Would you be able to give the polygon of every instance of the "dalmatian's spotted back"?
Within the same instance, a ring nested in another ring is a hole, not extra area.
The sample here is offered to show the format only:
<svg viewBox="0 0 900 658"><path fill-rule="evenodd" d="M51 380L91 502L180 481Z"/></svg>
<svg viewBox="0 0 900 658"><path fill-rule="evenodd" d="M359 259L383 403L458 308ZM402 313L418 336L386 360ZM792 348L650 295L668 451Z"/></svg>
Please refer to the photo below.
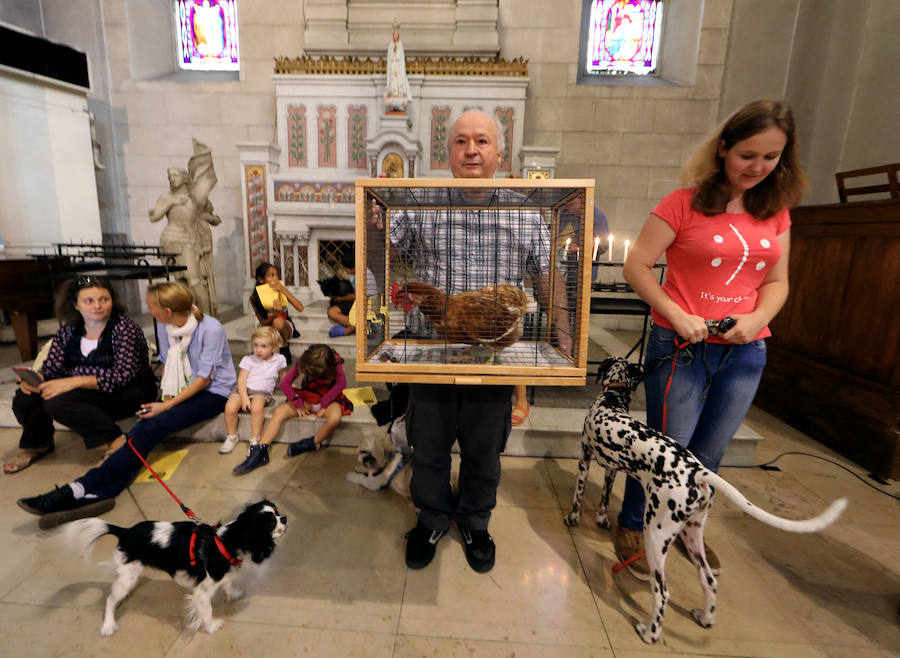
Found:
<svg viewBox="0 0 900 658"><path fill-rule="evenodd" d="M588 411L584 424L577 481L571 512L564 518L567 525L573 526L579 523L585 484L591 460L595 459L605 470L605 479L596 520L598 526L609 529L608 504L616 471L622 471L639 479L645 490L644 542L654 597L654 609L647 623L637 623L636 630L646 643L655 643L661 638L663 618L668 596L665 580L665 560L670 543L680 534L690 559L697 569L704 596L704 607L692 610L692 617L706 629L714 624L717 581L707 561L703 545L703 530L712 502L715 486L753 517L785 530L797 532L812 532L820 530L834 521L846 506L846 499L837 500L824 512L813 519L798 521L782 519L756 507L721 477L705 468L689 451L672 439L636 420L629 414L630 396L643 377L642 367L619 358L605 360L599 370L603 390Z"/></svg>

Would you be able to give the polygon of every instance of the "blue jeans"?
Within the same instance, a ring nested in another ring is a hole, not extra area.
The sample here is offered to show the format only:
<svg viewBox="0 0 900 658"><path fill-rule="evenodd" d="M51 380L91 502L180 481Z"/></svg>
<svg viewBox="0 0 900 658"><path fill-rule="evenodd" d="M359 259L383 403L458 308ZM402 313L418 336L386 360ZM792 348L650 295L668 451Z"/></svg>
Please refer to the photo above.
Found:
<svg viewBox="0 0 900 658"><path fill-rule="evenodd" d="M227 401L225 397L206 391L201 391L178 405L152 418L139 421L127 435L132 439L132 444L145 458L163 438L175 432L216 416L223 412ZM94 494L101 498L115 497L130 484L143 465L132 449L126 444L111 455L101 464L75 480L84 486L86 493Z"/></svg>
<svg viewBox="0 0 900 658"><path fill-rule="evenodd" d="M726 447L742 423L755 395L766 360L765 340L761 339L744 345L698 343L687 346L679 353L666 405L666 434L691 451L704 466L716 472ZM647 404L647 422L650 427L662 431L663 408L666 385L672 370L672 361L666 361L644 379ZM618 518L620 527L635 530L643 529L644 492L639 480L628 476L621 513ZM644 367L648 367L675 351L676 332L654 325L650 333Z"/></svg>

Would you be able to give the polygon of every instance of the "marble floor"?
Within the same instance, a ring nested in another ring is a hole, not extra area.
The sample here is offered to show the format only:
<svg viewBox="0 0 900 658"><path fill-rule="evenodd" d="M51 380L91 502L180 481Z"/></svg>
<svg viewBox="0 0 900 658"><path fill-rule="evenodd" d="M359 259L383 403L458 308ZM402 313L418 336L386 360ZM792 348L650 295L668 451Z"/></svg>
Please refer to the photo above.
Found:
<svg viewBox="0 0 900 658"><path fill-rule="evenodd" d="M16 499L71 480L99 458L101 449L86 451L77 435L59 432L56 452L21 474L3 477L0 529L0 645L7 656L358 656L638 656L664 655L869 657L898 655L900 636L897 613L900 597L900 506L838 467L817 459L792 455L779 460L780 471L723 469L722 474L765 509L794 518L816 513L837 496L850 496L850 508L836 524L818 535L789 535L748 518L720 496L708 525L707 538L723 560L717 624L707 631L693 623L688 611L701 603L701 591L687 559L674 552L667 563L671 598L661 644L646 646L632 628L649 613L650 588L625 572L611 575L614 556L609 535L594 526L589 508L579 528L569 529L561 522L573 492L576 460L504 457L502 482L491 528L498 547L497 566L487 575L478 575L467 566L455 528L440 544L433 564L416 572L404 567L404 532L415 523L413 506L392 491L370 492L343 479L356 460L352 448L333 448L287 460L283 443L275 447L271 464L239 479L229 473L241 455L218 456L215 443L163 444L160 449L187 448L189 453L168 482L181 498L208 521L229 517L241 504L268 496L287 514L289 527L272 558L261 567L244 565L240 579L247 596L235 603L215 602L215 612L227 621L216 635L185 631L182 616L184 590L159 573L148 573L118 611L119 632L107 640L98 635L103 605L113 577L107 561L115 543L111 537L100 538L90 560L85 562L14 504ZM180 520L181 511L157 483L132 484L105 519L124 526L145 519ZM828 457L860 471L823 447L755 408L747 422L766 437L758 457L767 461L783 451L798 450ZM599 495L600 473L592 470L586 498L590 507ZM18 440L15 429L1 429L0 439L7 455ZM618 508L623 484L618 478L612 506ZM897 496L900 486L886 487Z"/></svg>

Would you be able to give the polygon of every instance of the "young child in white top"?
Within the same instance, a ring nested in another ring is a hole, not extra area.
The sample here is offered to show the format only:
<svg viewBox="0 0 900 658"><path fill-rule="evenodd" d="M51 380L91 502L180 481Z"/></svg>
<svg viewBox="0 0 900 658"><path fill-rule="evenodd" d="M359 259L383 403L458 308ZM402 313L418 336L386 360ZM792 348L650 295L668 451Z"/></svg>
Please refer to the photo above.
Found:
<svg viewBox="0 0 900 658"><path fill-rule="evenodd" d="M282 345L282 335L270 325L257 328L252 335L252 354L246 356L240 361L236 389L228 399L224 411L227 435L219 451L222 454L230 453L240 440L237 433L238 425L238 414L241 410L251 412L251 446L257 443L264 424L264 408L273 402L273 393L276 383L280 380L287 365L285 356L277 351Z"/></svg>

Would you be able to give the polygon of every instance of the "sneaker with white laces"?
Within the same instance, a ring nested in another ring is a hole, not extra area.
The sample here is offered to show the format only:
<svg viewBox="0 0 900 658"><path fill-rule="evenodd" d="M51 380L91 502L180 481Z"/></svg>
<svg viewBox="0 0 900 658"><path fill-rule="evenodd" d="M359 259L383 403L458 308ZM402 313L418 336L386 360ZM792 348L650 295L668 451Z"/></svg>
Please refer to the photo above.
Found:
<svg viewBox="0 0 900 658"><path fill-rule="evenodd" d="M463 539L465 556L470 567L478 573L485 573L491 570L495 563L496 549L495 544L490 534L486 529L482 530L471 529L462 523L457 522L457 526Z"/></svg>
<svg viewBox="0 0 900 658"><path fill-rule="evenodd" d="M423 525L421 521L417 521L417 525L404 535L407 540L405 556L406 564L410 569L421 569L429 565L436 553L436 545L448 530L433 530Z"/></svg>
<svg viewBox="0 0 900 658"><path fill-rule="evenodd" d="M40 495L21 499L16 502L20 508L32 514L40 516L39 525L40 529L50 529L62 524L81 518L97 516L111 510L115 507L115 498L103 498L89 497L75 498L71 487L67 484Z"/></svg>
<svg viewBox="0 0 900 658"><path fill-rule="evenodd" d="M234 449L240 441L239 437L235 434L236 435L228 435L224 440L218 451L221 454L227 454L233 451Z"/></svg>

